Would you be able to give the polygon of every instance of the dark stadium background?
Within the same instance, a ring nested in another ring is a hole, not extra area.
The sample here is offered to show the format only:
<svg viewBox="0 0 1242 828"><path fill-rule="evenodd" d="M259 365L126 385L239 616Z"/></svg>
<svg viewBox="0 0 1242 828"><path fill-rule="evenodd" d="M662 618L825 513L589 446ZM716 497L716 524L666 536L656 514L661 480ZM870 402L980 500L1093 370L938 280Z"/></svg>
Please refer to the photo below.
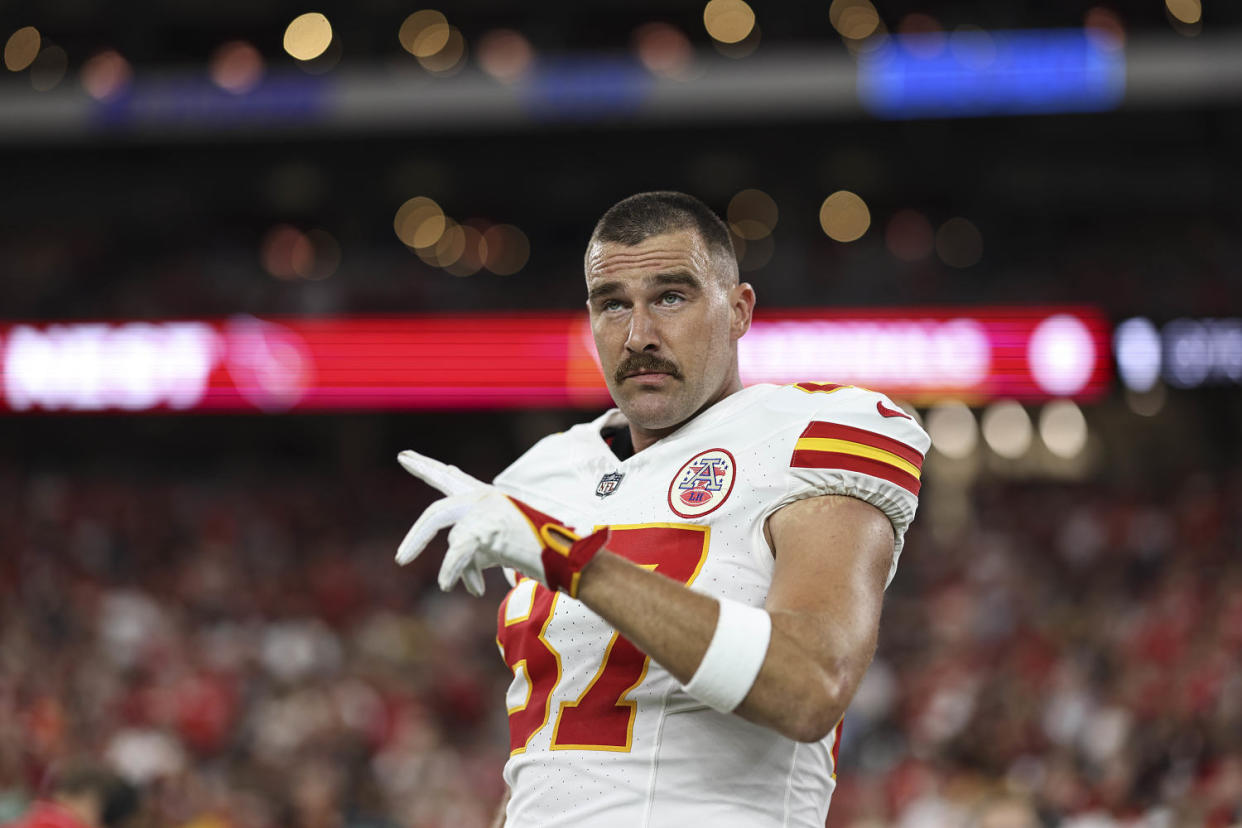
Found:
<svg viewBox="0 0 1242 828"><path fill-rule="evenodd" d="M1242 317L1242 4L1199 2L874 2L882 32L1092 28L1124 37L1131 75L1119 107L1092 113L884 119L836 99L764 105L818 56L853 65L828 3L755 5L759 31L731 51L708 36L702 2L507 5L479 0L443 10L468 48L440 77L402 50L397 29L418 6L389 0L311 5L220 1L183 3L9 2L0 7L0 40L29 25L42 35L35 65L0 75L0 323L580 309L581 256L594 219L615 200L642 189L684 189L723 213L740 189L764 190L780 208L765 263L746 271L764 309L1092 305L1113 322ZM396 467L396 451L414 447L488 478L541 436L593 415L588 409L267 414L4 413L0 430L0 823L20 813L60 762L94 756L140 780L147 795L141 825L203 828L485 825L503 789L505 669L492 646L498 577L482 602L434 589L435 559L398 571L391 554L431 494ZM1062 466L1004 459L981 442L965 461L929 456L923 502L887 602L876 663L847 721L830 826L1225 826L1242 824L1242 371L1130 391L1114 376L1104 398L1082 404L1090 435L1082 459ZM497 29L518 31L550 67L633 60L640 28L653 23L699 67L765 78L759 92L739 86L736 102L646 116L623 100L523 117L455 113L442 96L482 78L476 46ZM240 41L261 58L263 75L377 91L408 84L442 93L423 113L374 111L299 120L211 109L209 69L223 44ZM521 227L530 257L516 274L455 277L417 257L393 232L394 212L415 195L433 198L449 216ZM84 66L112 49L138 83L176 81L208 103L115 121L83 91ZM910 263L889 253L885 228L900 210L916 210L934 227L965 216L983 241L975 262L953 267L932 251ZM264 251L280 225L319 238L316 278L277 278ZM831 240L819 226L820 203L841 188L864 196L872 219L867 234L851 244ZM301 65L281 48L286 25L304 11L324 12L334 28L328 57Z"/></svg>

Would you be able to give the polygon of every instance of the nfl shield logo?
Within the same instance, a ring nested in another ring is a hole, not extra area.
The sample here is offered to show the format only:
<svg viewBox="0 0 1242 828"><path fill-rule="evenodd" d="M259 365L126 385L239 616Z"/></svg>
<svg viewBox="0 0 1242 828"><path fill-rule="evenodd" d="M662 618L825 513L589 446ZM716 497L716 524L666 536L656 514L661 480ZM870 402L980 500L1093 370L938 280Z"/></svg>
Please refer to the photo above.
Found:
<svg viewBox="0 0 1242 828"><path fill-rule="evenodd" d="M624 473L614 472L603 475L597 486L596 495L602 498L611 494L618 488L624 476Z"/></svg>

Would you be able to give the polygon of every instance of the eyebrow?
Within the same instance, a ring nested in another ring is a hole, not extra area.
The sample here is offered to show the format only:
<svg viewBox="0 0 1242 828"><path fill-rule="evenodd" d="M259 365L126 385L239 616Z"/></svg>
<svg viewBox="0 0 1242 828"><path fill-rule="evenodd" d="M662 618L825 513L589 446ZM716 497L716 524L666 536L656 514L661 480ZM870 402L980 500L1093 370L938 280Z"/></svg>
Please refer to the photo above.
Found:
<svg viewBox="0 0 1242 828"><path fill-rule="evenodd" d="M680 285L696 289L702 289L702 282L694 275L685 271L674 272L660 274L647 278L644 283L645 286L657 286ZM618 281L609 281L597 285L588 291L588 302L593 301L599 297L613 293L622 288L622 283Z"/></svg>

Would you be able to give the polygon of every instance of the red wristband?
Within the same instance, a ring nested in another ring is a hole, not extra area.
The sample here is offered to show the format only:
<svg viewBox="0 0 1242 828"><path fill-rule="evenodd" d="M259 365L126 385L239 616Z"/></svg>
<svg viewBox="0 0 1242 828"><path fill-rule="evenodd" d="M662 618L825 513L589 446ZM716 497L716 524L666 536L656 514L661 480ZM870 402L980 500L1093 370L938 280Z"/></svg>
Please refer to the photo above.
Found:
<svg viewBox="0 0 1242 828"><path fill-rule="evenodd" d="M508 498L527 519L542 545L541 559L549 588L567 593L576 599L581 571L607 542L610 536L610 530L607 526L585 537L580 537L564 524L515 498Z"/></svg>

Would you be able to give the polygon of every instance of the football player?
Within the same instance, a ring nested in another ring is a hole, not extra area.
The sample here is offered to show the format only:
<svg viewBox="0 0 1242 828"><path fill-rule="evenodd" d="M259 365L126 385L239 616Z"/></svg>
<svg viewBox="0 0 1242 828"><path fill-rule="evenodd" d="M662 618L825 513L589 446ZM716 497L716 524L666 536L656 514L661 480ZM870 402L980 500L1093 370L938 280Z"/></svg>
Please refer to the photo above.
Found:
<svg viewBox="0 0 1242 828"><path fill-rule="evenodd" d="M884 589L895 571L906 529L914 516L928 437L912 419L879 393L822 382L742 387L736 346L751 324L756 292L740 280L728 228L706 205L683 193L653 192L628 197L608 210L594 229L585 257L587 305L600 363L616 407L595 420L541 440L489 485L414 451L399 455L404 468L446 494L420 517L398 549L397 562L412 560L441 528L452 527L439 581L444 590L461 581L474 595L483 593L483 569L504 566L513 586L498 608L498 643L514 677L507 696L511 742L503 823L511 828L563 826L823 826L833 788L842 717L873 655Z"/></svg>

